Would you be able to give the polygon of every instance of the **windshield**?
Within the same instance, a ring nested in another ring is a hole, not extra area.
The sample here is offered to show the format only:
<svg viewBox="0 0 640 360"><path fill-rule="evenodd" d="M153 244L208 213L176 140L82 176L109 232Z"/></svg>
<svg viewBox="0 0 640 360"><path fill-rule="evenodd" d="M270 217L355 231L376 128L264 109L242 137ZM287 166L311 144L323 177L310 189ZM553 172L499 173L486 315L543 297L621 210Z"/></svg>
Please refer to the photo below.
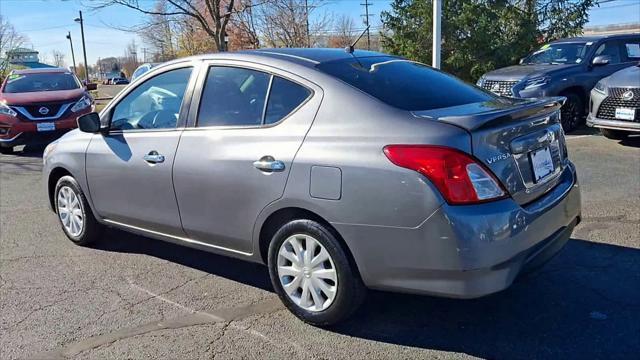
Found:
<svg viewBox="0 0 640 360"><path fill-rule="evenodd" d="M4 90L5 93L22 93L48 91L71 90L80 88L80 84L72 74L68 73L34 73L30 74L13 74L8 77Z"/></svg>
<svg viewBox="0 0 640 360"><path fill-rule="evenodd" d="M353 58L346 60L328 62L317 65L319 70L335 77L367 93L392 106L408 111L428 110L449 107L491 100L494 96L455 77L422 64L392 57L378 57Z"/></svg>
<svg viewBox="0 0 640 360"><path fill-rule="evenodd" d="M534 52L526 58L524 59L523 64L574 64L581 63L585 56L590 43L558 43L554 44L548 44L544 45L538 50Z"/></svg>

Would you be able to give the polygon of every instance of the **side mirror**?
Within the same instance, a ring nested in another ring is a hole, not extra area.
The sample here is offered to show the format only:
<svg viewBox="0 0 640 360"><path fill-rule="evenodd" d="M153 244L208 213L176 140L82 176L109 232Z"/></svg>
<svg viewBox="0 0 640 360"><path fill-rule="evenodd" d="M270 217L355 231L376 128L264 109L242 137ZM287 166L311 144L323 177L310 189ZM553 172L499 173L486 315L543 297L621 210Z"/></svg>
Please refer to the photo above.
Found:
<svg viewBox="0 0 640 360"><path fill-rule="evenodd" d="M82 132L93 133L97 133L101 132L101 122L98 113L93 112L81 116L77 118L78 127Z"/></svg>
<svg viewBox="0 0 640 360"><path fill-rule="evenodd" d="M97 90L97 83L89 83L85 85L86 90L90 91Z"/></svg>
<svg viewBox="0 0 640 360"><path fill-rule="evenodd" d="M611 62L611 57L607 55L598 55L593 59L591 64L595 66L601 66L609 64L610 60Z"/></svg>

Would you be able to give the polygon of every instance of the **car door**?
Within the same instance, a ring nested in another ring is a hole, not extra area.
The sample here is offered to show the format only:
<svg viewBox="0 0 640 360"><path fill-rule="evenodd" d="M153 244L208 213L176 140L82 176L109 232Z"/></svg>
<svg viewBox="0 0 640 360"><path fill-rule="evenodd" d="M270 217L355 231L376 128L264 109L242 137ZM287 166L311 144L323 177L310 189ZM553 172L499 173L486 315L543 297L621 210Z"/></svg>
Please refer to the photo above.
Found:
<svg viewBox="0 0 640 360"><path fill-rule="evenodd" d="M188 63L173 66L144 81L121 97L103 113L103 120L109 123L109 130L107 134L94 136L87 150L86 163L87 178L91 195L95 208L99 215L108 221L177 236L183 235L172 180L172 165L182 130L186 121L190 94L189 89L194 88L189 79L194 71L192 66Z"/></svg>
<svg viewBox="0 0 640 360"><path fill-rule="evenodd" d="M282 196L292 162L313 120L321 101L321 91L319 87L299 77L274 69L256 68L257 65L235 66L211 63L202 80L199 102L194 99L190 116L193 126L185 129L178 148L174 168L174 182L184 230L191 239L239 252L250 253L252 249L252 233L254 224L262 209Z"/></svg>

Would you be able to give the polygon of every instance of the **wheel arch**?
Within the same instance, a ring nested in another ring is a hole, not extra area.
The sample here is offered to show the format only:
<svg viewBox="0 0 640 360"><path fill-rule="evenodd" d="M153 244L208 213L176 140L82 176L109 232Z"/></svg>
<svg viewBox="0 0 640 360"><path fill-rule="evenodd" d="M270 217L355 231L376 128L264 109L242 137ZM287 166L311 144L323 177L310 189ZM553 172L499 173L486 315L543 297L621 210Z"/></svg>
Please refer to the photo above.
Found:
<svg viewBox="0 0 640 360"><path fill-rule="evenodd" d="M583 103L585 107L585 110L588 103L588 98L589 94L585 88L579 85L575 85L562 89L558 94L561 96L571 93L579 96L583 102Z"/></svg>
<svg viewBox="0 0 640 360"><path fill-rule="evenodd" d="M259 258L264 264L268 264L268 251L269 245L274 234L280 227L288 222L295 220L303 219L316 221L326 227L336 238L343 248L351 265L358 275L360 274L355 258L347 244L340 234L328 221L318 214L302 207L291 206L278 209L274 211L267 217L260 227L258 239L258 244Z"/></svg>
<svg viewBox="0 0 640 360"><path fill-rule="evenodd" d="M56 210L54 200L55 187L59 179L64 176L73 176L71 172L64 167L58 166L51 170L48 177L47 182L47 186L49 203L51 208L55 213Z"/></svg>

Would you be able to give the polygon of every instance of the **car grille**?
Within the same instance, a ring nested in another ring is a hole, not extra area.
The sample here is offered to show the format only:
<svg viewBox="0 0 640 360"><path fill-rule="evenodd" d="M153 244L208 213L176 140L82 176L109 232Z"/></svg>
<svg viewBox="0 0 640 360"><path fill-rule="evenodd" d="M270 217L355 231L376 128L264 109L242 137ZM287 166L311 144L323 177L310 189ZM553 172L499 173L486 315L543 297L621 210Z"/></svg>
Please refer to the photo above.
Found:
<svg viewBox="0 0 640 360"><path fill-rule="evenodd" d="M640 88L635 88L631 89L627 88L609 88L609 96L604 99L600 105L596 117L603 119L607 119L621 121L626 121L615 118L615 108L629 108L636 109L635 114L634 122L640 122ZM633 98L629 100L625 100L621 97L628 91L632 91L633 95Z"/></svg>
<svg viewBox="0 0 640 360"><path fill-rule="evenodd" d="M37 104L19 105L12 106L12 108L18 112L23 119L32 121L43 120L55 120L64 116L77 100L71 101L72 102L67 101L51 102L41 103ZM48 110L44 115L40 111L41 108L45 108Z"/></svg>
<svg viewBox="0 0 640 360"><path fill-rule="evenodd" d="M485 89L502 96L506 96L510 97L514 96L512 90L513 86L518 82L516 81L507 81L487 80L482 81L482 87Z"/></svg>

